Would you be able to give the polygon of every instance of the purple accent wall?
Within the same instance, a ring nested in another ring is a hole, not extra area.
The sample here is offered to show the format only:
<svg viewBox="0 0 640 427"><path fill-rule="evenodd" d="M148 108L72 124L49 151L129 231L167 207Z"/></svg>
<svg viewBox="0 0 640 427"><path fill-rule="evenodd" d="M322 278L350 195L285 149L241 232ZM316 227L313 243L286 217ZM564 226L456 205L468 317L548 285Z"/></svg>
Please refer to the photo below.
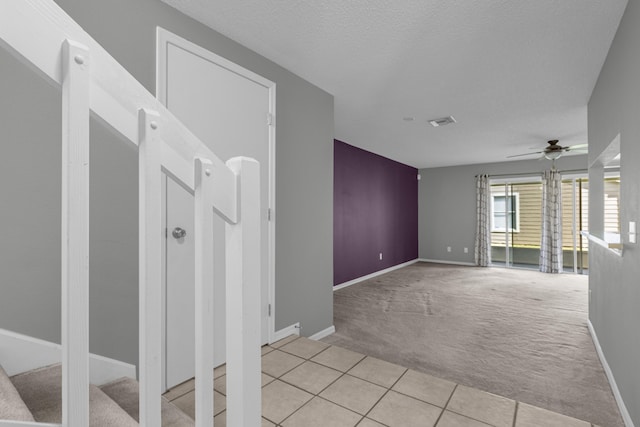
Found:
<svg viewBox="0 0 640 427"><path fill-rule="evenodd" d="M334 286L413 259L418 258L418 192L417 169L341 142L334 139ZM379 259L379 252L383 252L383 260Z"/></svg>

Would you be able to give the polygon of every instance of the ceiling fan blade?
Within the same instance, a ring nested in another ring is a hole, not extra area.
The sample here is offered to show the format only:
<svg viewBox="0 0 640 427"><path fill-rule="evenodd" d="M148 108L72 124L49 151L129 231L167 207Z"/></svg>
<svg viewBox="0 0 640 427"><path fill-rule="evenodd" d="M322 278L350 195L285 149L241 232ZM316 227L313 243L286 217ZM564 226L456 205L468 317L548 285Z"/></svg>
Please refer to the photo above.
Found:
<svg viewBox="0 0 640 427"><path fill-rule="evenodd" d="M530 153L522 154L507 156L507 158L511 158L524 156L528 156L537 154L541 154L545 152L543 151L537 151L539 152L534 152Z"/></svg>
<svg viewBox="0 0 640 427"><path fill-rule="evenodd" d="M588 144L584 143L586 144L580 144L572 145L565 148L572 151L582 149L587 150L588 148Z"/></svg>

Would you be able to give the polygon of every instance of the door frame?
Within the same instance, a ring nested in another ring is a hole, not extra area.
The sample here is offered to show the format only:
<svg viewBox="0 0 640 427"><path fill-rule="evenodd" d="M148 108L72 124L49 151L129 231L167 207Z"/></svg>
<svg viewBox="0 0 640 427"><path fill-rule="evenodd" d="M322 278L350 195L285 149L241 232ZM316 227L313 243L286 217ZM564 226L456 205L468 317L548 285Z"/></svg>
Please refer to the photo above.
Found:
<svg viewBox="0 0 640 427"><path fill-rule="evenodd" d="M187 40L161 27L157 27L156 42L156 97L165 107L167 100L167 45L171 44L185 50L262 86L268 90L269 98L269 111L265 120L269 127L268 165L269 169L268 196L268 206L263 210L265 215L268 215L268 273L262 276L267 278L267 299L270 309L267 315L268 323L267 327L269 344L273 342L275 337L275 231L276 213L275 204L276 128L276 83L269 80Z"/></svg>

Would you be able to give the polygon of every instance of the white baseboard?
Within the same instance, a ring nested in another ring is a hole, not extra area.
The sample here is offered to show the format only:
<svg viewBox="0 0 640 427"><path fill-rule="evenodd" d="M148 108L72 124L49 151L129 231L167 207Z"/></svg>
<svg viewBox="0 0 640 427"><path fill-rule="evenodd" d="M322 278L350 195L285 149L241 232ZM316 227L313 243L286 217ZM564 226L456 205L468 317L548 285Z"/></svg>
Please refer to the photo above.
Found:
<svg viewBox="0 0 640 427"><path fill-rule="evenodd" d="M416 259L400 264L366 275L334 286L332 291L336 291L355 284L387 273L410 265L415 263L419 261L419 259Z"/></svg>
<svg viewBox="0 0 640 427"><path fill-rule="evenodd" d="M329 327L314 334L309 337L308 338L312 340L319 340L334 333L335 333L335 326L333 325Z"/></svg>
<svg viewBox="0 0 640 427"><path fill-rule="evenodd" d="M274 333L274 337L272 343L278 341L291 335L300 335L300 324L299 322L277 331Z"/></svg>
<svg viewBox="0 0 640 427"><path fill-rule="evenodd" d="M450 261L446 260L425 259L420 258L418 261L423 262L435 263L444 264L458 265L469 266L477 266L476 264L469 262Z"/></svg>
<svg viewBox="0 0 640 427"><path fill-rule="evenodd" d="M595 346L598 355L613 392L617 404L626 427L634 427L634 424L623 400L610 367L605 357L594 328L590 320L588 320L588 328Z"/></svg>
<svg viewBox="0 0 640 427"><path fill-rule="evenodd" d="M0 328L0 363L10 377L23 372L61 362L61 355L62 349L60 345L6 330ZM128 377L136 379L136 366L98 355L90 354L90 382L98 386L122 377Z"/></svg>

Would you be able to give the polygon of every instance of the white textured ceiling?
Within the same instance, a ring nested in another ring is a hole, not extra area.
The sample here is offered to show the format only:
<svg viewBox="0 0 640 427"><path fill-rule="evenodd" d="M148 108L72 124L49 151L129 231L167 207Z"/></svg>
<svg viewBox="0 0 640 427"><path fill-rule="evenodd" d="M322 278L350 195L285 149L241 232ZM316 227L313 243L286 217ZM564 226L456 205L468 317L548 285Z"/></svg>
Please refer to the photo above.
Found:
<svg viewBox="0 0 640 427"><path fill-rule="evenodd" d="M431 167L500 161L535 147L544 148L547 139L560 139L560 145L587 142L587 103L628 0L316 0L162 0L181 11L277 63L334 95L335 99L335 138L416 167ZM458 123L446 127L432 128L426 120L453 114ZM416 117L413 122L403 121L403 117Z"/></svg>

